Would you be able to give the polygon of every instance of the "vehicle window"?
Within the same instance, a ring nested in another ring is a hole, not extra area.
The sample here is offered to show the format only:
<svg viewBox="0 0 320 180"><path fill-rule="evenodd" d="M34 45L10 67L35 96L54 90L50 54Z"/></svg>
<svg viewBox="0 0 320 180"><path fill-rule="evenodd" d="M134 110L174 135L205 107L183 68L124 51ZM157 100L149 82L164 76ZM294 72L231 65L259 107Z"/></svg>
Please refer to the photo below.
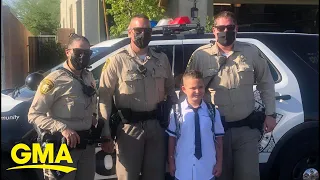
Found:
<svg viewBox="0 0 320 180"><path fill-rule="evenodd" d="M280 74L275 67L271 62L261 50L259 50L260 55L265 59L266 59L270 70L272 76L274 81L276 82L274 83L277 83L281 81L281 76Z"/></svg>
<svg viewBox="0 0 320 180"><path fill-rule="evenodd" d="M170 63L170 64L172 68L173 56L174 45L157 45L155 46L150 46L150 47L160 51L166 54Z"/></svg>
<svg viewBox="0 0 320 180"><path fill-rule="evenodd" d="M172 67L175 81L175 88L178 89L180 88L180 79L182 74L184 73L188 60L185 59L185 57L182 45L158 45L157 48L160 48L162 52L164 52L167 56L169 60L171 67Z"/></svg>
<svg viewBox="0 0 320 180"><path fill-rule="evenodd" d="M105 63L103 63L91 71L93 74L95 80L99 80L100 78L101 72L103 67Z"/></svg>
<svg viewBox="0 0 320 180"><path fill-rule="evenodd" d="M290 44L292 52L297 58L305 62L309 67L318 72L319 72L319 38L317 38L311 37L313 38L307 37L298 37L294 39ZM306 42L307 42L307 44L303 43Z"/></svg>
<svg viewBox="0 0 320 180"><path fill-rule="evenodd" d="M94 57L106 51L107 51L108 48L106 47L92 47L91 49L93 53L92 54L90 58L92 59Z"/></svg>
<svg viewBox="0 0 320 180"><path fill-rule="evenodd" d="M183 44L184 52L184 61L187 62L188 62L189 59L194 51L201 46L205 44L195 44L193 45L189 44L185 44L184 46ZM261 50L260 52L263 58L267 59L268 64L273 78L276 83L280 81L280 77L281 77L278 71L275 67L265 55L264 55ZM185 65L183 67L185 71L185 69L187 64L183 64Z"/></svg>
<svg viewBox="0 0 320 180"><path fill-rule="evenodd" d="M175 79L175 86L176 90L180 89L181 84L181 80L182 76L185 71L187 65L189 61L189 59L194 51L201 46L203 45L199 44L196 44L194 45L190 45L176 46L175 53L176 54L175 59L176 59L174 79Z"/></svg>

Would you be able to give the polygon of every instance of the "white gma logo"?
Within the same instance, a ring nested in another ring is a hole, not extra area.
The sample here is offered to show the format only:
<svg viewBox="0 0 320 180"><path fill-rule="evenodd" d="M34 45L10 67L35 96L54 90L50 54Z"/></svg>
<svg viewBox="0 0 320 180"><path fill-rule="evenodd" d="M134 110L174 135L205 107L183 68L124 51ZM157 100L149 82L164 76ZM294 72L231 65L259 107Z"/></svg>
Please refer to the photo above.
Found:
<svg viewBox="0 0 320 180"><path fill-rule="evenodd" d="M14 146L11 151L11 157L13 161L22 166L11 167L6 170L23 169L35 168L40 169L48 169L60 171L66 173L76 170L76 168L67 166L59 165L52 165L55 163L60 164L61 161L67 161L67 163L73 163L70 153L66 144L61 144L61 145L57 154L55 158L54 155L54 144L52 143L47 143L43 152L39 143L33 143L32 146L32 150L25 144L21 143ZM21 156L19 158L17 155L18 150L23 150L23 152L21 152ZM32 164L30 165L23 165L25 164L31 160L32 158ZM39 164L39 160L40 162L42 164ZM48 164L44 163L48 162Z"/></svg>

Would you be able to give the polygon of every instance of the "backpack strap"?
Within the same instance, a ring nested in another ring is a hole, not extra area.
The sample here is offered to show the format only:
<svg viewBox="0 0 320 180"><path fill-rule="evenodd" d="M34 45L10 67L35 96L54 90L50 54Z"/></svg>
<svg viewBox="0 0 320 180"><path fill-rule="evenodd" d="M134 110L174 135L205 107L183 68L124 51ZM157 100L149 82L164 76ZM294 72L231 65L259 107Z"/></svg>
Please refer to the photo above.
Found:
<svg viewBox="0 0 320 180"><path fill-rule="evenodd" d="M179 139L180 135L180 130L181 122L180 117L181 119L181 105L179 102L178 104L174 104L172 108L174 112L174 115L176 127L175 134L176 132L177 139Z"/></svg>
<svg viewBox="0 0 320 180"><path fill-rule="evenodd" d="M215 125L214 127L215 122L215 118L216 114L215 105L211 103L205 102L208 108L208 112L212 123L211 131L212 130L214 141L216 141L215 132Z"/></svg>

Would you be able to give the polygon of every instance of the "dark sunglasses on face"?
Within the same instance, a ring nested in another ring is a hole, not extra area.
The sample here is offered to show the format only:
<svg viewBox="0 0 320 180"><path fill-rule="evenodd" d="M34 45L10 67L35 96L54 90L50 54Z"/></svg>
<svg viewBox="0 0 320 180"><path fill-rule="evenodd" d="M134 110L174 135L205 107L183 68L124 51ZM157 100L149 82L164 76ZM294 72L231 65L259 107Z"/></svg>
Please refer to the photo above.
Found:
<svg viewBox="0 0 320 180"><path fill-rule="evenodd" d="M221 26L214 26L219 32L223 32L226 28L227 30L228 31L234 31L236 26L234 25L225 25L227 26L223 25L219 25Z"/></svg>
<svg viewBox="0 0 320 180"><path fill-rule="evenodd" d="M74 54L74 55L78 57L83 56L91 56L93 52L91 51L93 50L87 49L74 48L72 49Z"/></svg>
<svg viewBox="0 0 320 180"><path fill-rule="evenodd" d="M151 33L152 32L152 28L143 28L138 27L131 29L135 32L133 33L140 34L143 32L146 33Z"/></svg>

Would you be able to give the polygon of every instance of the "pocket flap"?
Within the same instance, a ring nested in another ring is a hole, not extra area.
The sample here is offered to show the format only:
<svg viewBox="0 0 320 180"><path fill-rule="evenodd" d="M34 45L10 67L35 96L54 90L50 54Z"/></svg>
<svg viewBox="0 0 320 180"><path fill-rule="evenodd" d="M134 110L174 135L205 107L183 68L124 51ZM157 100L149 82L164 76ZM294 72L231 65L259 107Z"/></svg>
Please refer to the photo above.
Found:
<svg viewBox="0 0 320 180"><path fill-rule="evenodd" d="M135 71L129 71L125 73L122 75L122 77L123 81L128 82L134 81L136 80L143 79L143 76L137 72Z"/></svg>

